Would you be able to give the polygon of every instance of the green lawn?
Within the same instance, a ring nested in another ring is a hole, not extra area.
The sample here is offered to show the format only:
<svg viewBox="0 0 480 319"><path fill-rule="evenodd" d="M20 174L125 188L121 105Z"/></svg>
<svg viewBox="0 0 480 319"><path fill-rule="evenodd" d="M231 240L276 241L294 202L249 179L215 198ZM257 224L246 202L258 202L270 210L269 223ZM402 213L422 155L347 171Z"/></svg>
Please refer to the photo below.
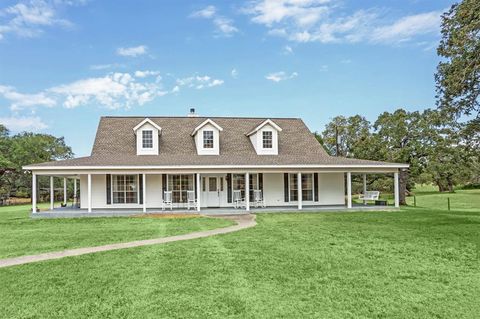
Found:
<svg viewBox="0 0 480 319"><path fill-rule="evenodd" d="M447 198L450 198L450 204L451 210L476 211L480 211L480 190L457 190L453 193L439 193L436 187L429 185L416 186L413 192L415 194L417 207L441 210L448 210L448 202ZM407 204L413 206L414 204L414 200L413 196L407 197Z"/></svg>
<svg viewBox="0 0 480 319"><path fill-rule="evenodd" d="M153 218L128 218L124 217L112 218L37 219L31 219L29 215L30 205L0 207L0 258L9 257L74 248L135 240L161 237L227 226L232 223L224 220L208 218L163 219Z"/></svg>
<svg viewBox="0 0 480 319"><path fill-rule="evenodd" d="M480 311L480 209L471 201L469 211L450 211L407 207L399 211L302 214L258 214L256 227L229 234L194 240L87 255L0 269L0 317L13 318L307 318L477 318Z"/></svg>

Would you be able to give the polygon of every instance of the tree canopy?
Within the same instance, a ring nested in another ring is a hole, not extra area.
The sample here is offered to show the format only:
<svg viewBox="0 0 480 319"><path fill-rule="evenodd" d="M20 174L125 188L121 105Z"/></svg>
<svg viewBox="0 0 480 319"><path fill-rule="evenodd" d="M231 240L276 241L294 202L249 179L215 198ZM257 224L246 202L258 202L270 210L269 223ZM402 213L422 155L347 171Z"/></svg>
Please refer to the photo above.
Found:
<svg viewBox="0 0 480 319"><path fill-rule="evenodd" d="M435 77L437 85L438 104L441 109L459 116L463 114L468 115L474 115L477 121L480 115L480 102L479 98L480 90L480 1L476 0L465 0L460 3L452 5L450 9L442 15L442 25L441 29L442 37L440 44L437 50L438 55L445 59L439 63Z"/></svg>
<svg viewBox="0 0 480 319"><path fill-rule="evenodd" d="M66 145L63 137L58 138L47 134L39 134L24 132L11 136L7 128L0 123L0 194L11 194L20 190L29 192L31 181L31 175L23 171L22 166L29 164L70 158L74 156L70 147Z"/></svg>

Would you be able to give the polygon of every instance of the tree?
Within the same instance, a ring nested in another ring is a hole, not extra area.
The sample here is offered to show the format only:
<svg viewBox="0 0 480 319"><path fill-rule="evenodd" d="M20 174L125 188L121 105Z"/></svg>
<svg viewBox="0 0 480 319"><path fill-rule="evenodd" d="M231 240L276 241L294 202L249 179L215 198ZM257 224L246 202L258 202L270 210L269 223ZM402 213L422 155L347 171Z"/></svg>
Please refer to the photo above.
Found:
<svg viewBox="0 0 480 319"><path fill-rule="evenodd" d="M358 157L357 153L363 151L364 145L370 134L370 122L360 115L356 115L348 118L339 115L326 125L325 129L322 133L323 146L330 155L349 157Z"/></svg>
<svg viewBox="0 0 480 319"><path fill-rule="evenodd" d="M480 91L480 1L476 0L465 0L460 3L452 5L450 9L442 15L442 25L441 29L442 37L437 53L446 60L439 63L435 77L437 89L438 106L443 110L451 114L458 116L463 114L468 115L476 115L478 121L480 114L480 103L479 99Z"/></svg>
<svg viewBox="0 0 480 319"><path fill-rule="evenodd" d="M21 188L30 189L31 185L31 175L23 170L22 166L35 163L71 158L73 155L71 148L66 145L63 137L59 138L45 134L37 134L24 132L10 137L4 126L0 125L0 161L4 172L0 175L0 188L3 192L8 194Z"/></svg>

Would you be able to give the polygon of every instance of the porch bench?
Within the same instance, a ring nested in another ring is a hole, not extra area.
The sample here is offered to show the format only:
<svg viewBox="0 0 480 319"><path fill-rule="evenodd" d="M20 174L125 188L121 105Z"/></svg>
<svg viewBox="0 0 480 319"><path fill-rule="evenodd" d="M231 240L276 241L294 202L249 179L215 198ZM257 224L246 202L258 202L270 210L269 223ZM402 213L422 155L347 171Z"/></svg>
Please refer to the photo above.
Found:
<svg viewBox="0 0 480 319"><path fill-rule="evenodd" d="M360 201L361 199L366 205L366 201L378 201L380 192L378 191L367 191L363 194L360 194L359 197Z"/></svg>

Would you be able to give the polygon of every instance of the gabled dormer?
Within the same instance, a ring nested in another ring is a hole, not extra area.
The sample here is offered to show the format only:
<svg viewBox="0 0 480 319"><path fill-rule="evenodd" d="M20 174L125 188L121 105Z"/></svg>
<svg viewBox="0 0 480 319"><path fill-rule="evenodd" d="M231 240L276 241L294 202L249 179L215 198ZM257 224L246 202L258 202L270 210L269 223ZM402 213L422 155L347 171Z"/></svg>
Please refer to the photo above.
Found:
<svg viewBox="0 0 480 319"><path fill-rule="evenodd" d="M210 119L207 119L195 128L191 135L194 137L195 142L198 155L219 155L220 151L219 138L220 133L224 129Z"/></svg>
<svg viewBox="0 0 480 319"><path fill-rule="evenodd" d="M271 120L267 119L251 131L246 134L250 139L254 148L255 148L257 155L278 155L278 136L282 129L275 123Z"/></svg>
<svg viewBox="0 0 480 319"><path fill-rule="evenodd" d="M133 129L136 136L136 151L137 155L159 155L159 136L161 133L161 127L159 126L150 119L146 118L136 126Z"/></svg>

